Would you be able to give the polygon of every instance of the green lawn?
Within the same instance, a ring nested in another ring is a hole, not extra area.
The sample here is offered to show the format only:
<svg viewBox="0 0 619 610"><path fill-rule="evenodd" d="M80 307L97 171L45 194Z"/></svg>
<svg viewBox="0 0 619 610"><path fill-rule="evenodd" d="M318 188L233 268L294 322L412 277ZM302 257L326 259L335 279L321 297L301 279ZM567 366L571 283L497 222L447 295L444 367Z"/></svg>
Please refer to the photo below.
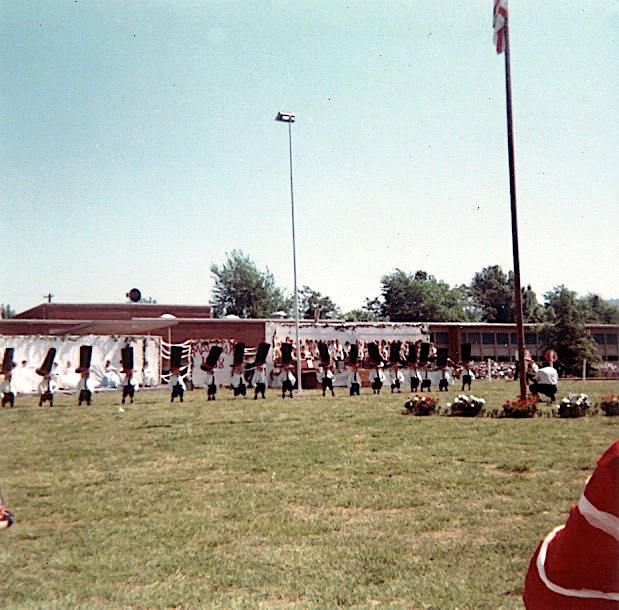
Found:
<svg viewBox="0 0 619 610"><path fill-rule="evenodd" d="M138 392L136 405L119 414L120 394L96 394L92 407L77 407L76 396L58 396L54 408L39 408L35 398L18 398L16 409L0 411L0 445L3 451L0 485L18 523L0 535L0 598L2 608L119 607L297 607L520 608L525 569L540 538L565 519L602 452L617 438L619 419L599 415L575 420L541 417L533 419L418 417L400 415L407 393L349 398L341 388L336 398L322 398L318 392L307 392L303 399L283 400L271 389L266 400L231 400L228 390L221 390L215 403L207 403L205 391L188 392L185 403L171 405L165 391ZM473 392L499 408L506 398L516 399L517 382L474 382ZM562 382L558 398L571 391L585 391L594 401L603 394L619 393L619 384L611 382ZM434 392L443 405L456 396L455 388L447 394Z"/></svg>

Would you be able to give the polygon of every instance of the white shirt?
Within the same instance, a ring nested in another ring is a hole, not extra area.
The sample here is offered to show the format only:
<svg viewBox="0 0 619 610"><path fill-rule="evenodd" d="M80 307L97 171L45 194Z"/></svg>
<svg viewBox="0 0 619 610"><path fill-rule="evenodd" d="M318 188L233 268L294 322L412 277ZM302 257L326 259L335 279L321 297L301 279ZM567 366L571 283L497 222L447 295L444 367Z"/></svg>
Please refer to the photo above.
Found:
<svg viewBox="0 0 619 610"><path fill-rule="evenodd" d="M330 379L334 379L334 376L332 371L328 368L322 368L320 372L321 376L321 379L326 378Z"/></svg>
<svg viewBox="0 0 619 610"><path fill-rule="evenodd" d="M386 381L385 380L385 375L382 370L378 369L372 371L371 377L371 381L374 382L378 380L382 382Z"/></svg>
<svg viewBox="0 0 619 610"><path fill-rule="evenodd" d="M58 385L52 378L48 380L44 379L38 384L38 390L40 394L48 393L48 392L53 394L57 391Z"/></svg>
<svg viewBox="0 0 619 610"><path fill-rule="evenodd" d="M15 394L16 392L14 383L10 380L4 380L0 386L0 392L4 394L11 393Z"/></svg>
<svg viewBox="0 0 619 610"><path fill-rule="evenodd" d="M183 390L187 389L183 378L181 375L171 374L169 382L168 387L171 391L175 385L180 385Z"/></svg>
<svg viewBox="0 0 619 610"><path fill-rule="evenodd" d="M131 385L135 387L138 385L137 381L136 381L134 376L132 373L130 376L125 374L125 375L121 383L121 386L126 386Z"/></svg>
<svg viewBox="0 0 619 610"><path fill-rule="evenodd" d="M252 377L252 385L255 386L259 383L265 384L266 386L267 382L267 378L266 373L260 370L261 369L256 369Z"/></svg>
<svg viewBox="0 0 619 610"><path fill-rule="evenodd" d="M81 377L76 387L76 391L87 390L93 392L95 387L94 380L89 377L85 378Z"/></svg>
<svg viewBox="0 0 619 610"><path fill-rule="evenodd" d="M347 386L350 388L354 382L355 383L361 385L361 377L358 371L354 370L350 372L350 373L347 380Z"/></svg>
<svg viewBox="0 0 619 610"><path fill-rule="evenodd" d="M390 379L393 384L396 380L402 383L404 382L404 378L403 373L399 370L391 370L390 373Z"/></svg>
<svg viewBox="0 0 619 610"><path fill-rule="evenodd" d="M549 366L541 368L537 371L537 377L540 384L558 385L558 375L557 371L552 367Z"/></svg>
<svg viewBox="0 0 619 610"><path fill-rule="evenodd" d="M284 381L289 380L292 384L294 386L296 379L293 374L287 371L283 371L279 374L278 379L282 385Z"/></svg>
<svg viewBox="0 0 619 610"><path fill-rule="evenodd" d="M242 385L246 385L245 380L243 375L239 373L234 373L231 378L231 387L233 388L237 388L241 386Z"/></svg>

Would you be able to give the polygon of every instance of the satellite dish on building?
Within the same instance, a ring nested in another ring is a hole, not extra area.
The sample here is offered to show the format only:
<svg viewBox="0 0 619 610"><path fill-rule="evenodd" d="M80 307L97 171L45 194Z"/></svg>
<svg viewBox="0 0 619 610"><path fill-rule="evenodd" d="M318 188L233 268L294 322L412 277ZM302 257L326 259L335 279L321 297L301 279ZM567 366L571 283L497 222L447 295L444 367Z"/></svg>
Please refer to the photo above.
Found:
<svg viewBox="0 0 619 610"><path fill-rule="evenodd" d="M136 303L140 301L141 297L141 293L139 289L135 288L133 288L128 292L126 296L133 302Z"/></svg>

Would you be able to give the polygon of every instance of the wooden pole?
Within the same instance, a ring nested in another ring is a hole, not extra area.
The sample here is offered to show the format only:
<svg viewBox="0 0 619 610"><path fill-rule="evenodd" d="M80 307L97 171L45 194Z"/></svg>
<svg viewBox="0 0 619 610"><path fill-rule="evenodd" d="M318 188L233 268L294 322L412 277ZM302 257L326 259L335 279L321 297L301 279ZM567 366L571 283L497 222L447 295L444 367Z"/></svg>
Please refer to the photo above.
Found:
<svg viewBox="0 0 619 610"><path fill-rule="evenodd" d="M516 315L517 335L518 342L520 395L521 400L526 398L527 391L526 380L526 366L524 358L524 335L519 255L517 212L514 143L512 112L512 104L509 37L509 19L507 19L504 27L505 43L505 72L508 150L510 193L513 259L514 271L514 299Z"/></svg>

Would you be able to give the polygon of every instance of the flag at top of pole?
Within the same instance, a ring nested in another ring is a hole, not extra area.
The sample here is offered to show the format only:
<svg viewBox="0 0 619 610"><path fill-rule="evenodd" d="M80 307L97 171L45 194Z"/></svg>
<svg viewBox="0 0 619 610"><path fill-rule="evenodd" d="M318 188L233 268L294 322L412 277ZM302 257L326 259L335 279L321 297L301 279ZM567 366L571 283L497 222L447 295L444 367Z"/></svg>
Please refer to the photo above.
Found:
<svg viewBox="0 0 619 610"><path fill-rule="evenodd" d="M507 0L495 0L494 7L493 20L494 38L493 38L497 54L502 54L505 50L505 43L506 39L505 32L507 24L508 14L508 4Z"/></svg>

